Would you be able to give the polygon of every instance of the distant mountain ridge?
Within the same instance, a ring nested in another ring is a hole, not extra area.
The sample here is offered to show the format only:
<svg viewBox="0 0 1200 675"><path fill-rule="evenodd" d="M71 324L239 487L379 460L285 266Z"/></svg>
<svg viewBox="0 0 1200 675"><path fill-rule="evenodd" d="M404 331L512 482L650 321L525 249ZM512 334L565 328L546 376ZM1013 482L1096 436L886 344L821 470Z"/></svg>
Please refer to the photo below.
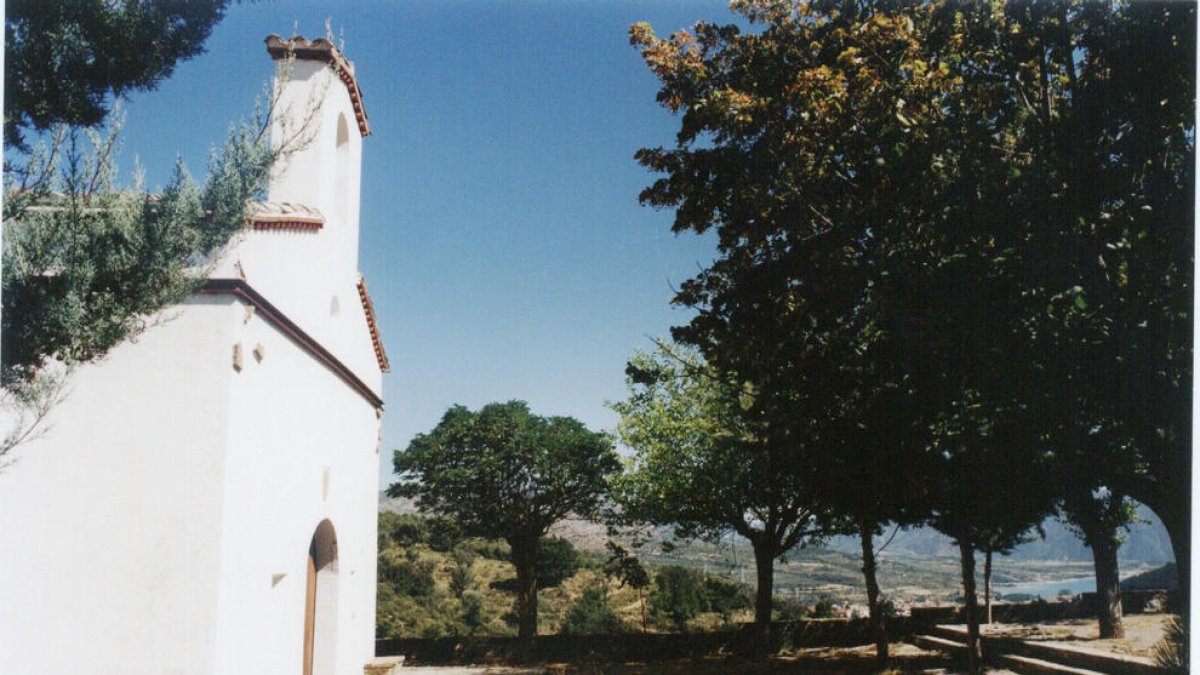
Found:
<svg viewBox="0 0 1200 675"><path fill-rule="evenodd" d="M1137 516L1143 523L1134 525L1119 552L1120 562L1160 565L1174 561L1169 537L1165 529L1149 509L1139 506ZM1091 562L1091 551L1063 524L1054 518L1043 522L1046 538L1017 547L1008 559L1020 561L1029 560L1075 562ZM898 531L881 555L915 558L958 558L958 549L951 539L929 527ZM602 551L607 538L604 526L580 520L567 520L555 526L551 534L570 540L580 549ZM380 509L400 513L418 513L414 500L401 498L390 498L380 492ZM825 547L838 552L858 555L861 549L858 537L845 536L832 538ZM879 547L892 533L890 529L875 541Z"/></svg>
<svg viewBox="0 0 1200 675"><path fill-rule="evenodd" d="M1143 522L1133 525L1119 552L1119 561L1161 565L1174 560L1170 539L1164 527L1149 509L1139 505L1136 517ZM1012 560L1048 560L1070 562L1086 562L1092 560L1091 551L1059 520L1051 518L1042 523L1047 537L1017 547L1008 558ZM900 531L886 548L884 554L917 557L958 557L958 549L951 539L931 528L918 528ZM837 537L829 542L828 547L847 553L855 553L861 550L858 537ZM881 545L891 533L890 529L877 539L877 546Z"/></svg>
<svg viewBox="0 0 1200 675"><path fill-rule="evenodd" d="M1175 563L1169 563L1163 566L1128 578L1120 582L1121 591L1139 590L1178 589L1178 576Z"/></svg>

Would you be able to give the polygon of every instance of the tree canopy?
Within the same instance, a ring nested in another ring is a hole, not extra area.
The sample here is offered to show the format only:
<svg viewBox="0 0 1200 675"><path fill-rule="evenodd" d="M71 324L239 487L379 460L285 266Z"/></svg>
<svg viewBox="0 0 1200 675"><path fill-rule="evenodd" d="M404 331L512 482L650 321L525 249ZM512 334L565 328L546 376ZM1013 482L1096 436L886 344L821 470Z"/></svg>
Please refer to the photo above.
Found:
<svg viewBox="0 0 1200 675"><path fill-rule="evenodd" d="M771 437L752 383L737 381L707 365L695 350L661 343L656 354L636 353L626 368L629 399L609 405L622 416L618 428L622 441L635 451L626 472L615 482L614 497L625 520L675 526L678 535L716 537L731 530L750 541L754 549L757 576L756 623L764 645L769 629L772 605L774 560L788 551L833 533L841 526L820 499L816 482L822 478L809 467L819 449L805 437Z"/></svg>
<svg viewBox="0 0 1200 675"><path fill-rule="evenodd" d="M204 259L244 227L246 202L261 197L271 167L285 147L273 147L264 132L265 118L257 118L232 129L222 150L214 153L203 185L197 183L180 163L163 193L152 196L115 187L114 157L119 140L119 125L106 134L58 128L50 146L36 151L43 175L35 187L22 182L22 174L9 174L6 195L3 272L3 336L0 381L6 386L33 379L49 358L70 365L98 357L145 326L159 309L188 297L203 279Z"/></svg>
<svg viewBox="0 0 1200 675"><path fill-rule="evenodd" d="M247 201L260 197L274 160L307 142L308 123L284 139L268 139L266 132L275 101L266 102L252 120L232 128L224 147L214 152L202 187L179 165L162 195L141 195L140 177L130 189L119 188L115 176L122 115L109 116L125 92L153 89L179 62L199 54L213 26L223 17L228 0L188 3L85 0L78 2L42 2L20 0L6 4L4 135L3 342L0 346L0 401L15 422L0 442L0 456L37 431L41 421L62 395L65 372L47 372L44 365L55 361L66 368L97 358L152 323L158 310L188 296L202 280L207 261L243 226ZM38 141L29 146L23 132L37 131Z"/></svg>
<svg viewBox="0 0 1200 675"><path fill-rule="evenodd" d="M542 417L532 414L524 401L488 404L476 412L459 405L449 409L432 432L417 435L405 450L394 453L394 468L399 480L389 488L388 495L414 497L422 510L455 518L468 534L505 539L510 544L517 573L519 636L527 639L536 634L537 598L536 561L540 540L554 523L571 514L587 517L596 513L602 496L607 493L608 477L620 470L620 463L607 436L588 430L580 421L567 417Z"/></svg>
<svg viewBox="0 0 1200 675"><path fill-rule="evenodd" d="M223 18L230 0L195 2L81 0L46 2L42 0L10 0L5 6L4 145L15 148L24 147L23 129L43 131L60 124L90 128L103 122L111 107L112 99L133 91L154 89L162 80L170 76L177 63L203 53L203 45L215 25Z"/></svg>
<svg viewBox="0 0 1200 675"><path fill-rule="evenodd" d="M657 100L681 120L674 146L643 148L635 157L660 176L640 194L644 205L675 209L674 232L716 232L720 257L681 287L674 302L697 309L694 319L674 331L675 338L698 347L712 367L752 383L776 434L822 437L822 412L853 422L853 401L889 392L907 418L900 438L932 467L922 488L939 504L938 522L968 534L976 510L956 508L970 502L969 471L1006 476L1043 497L1061 489L1046 471L1020 470L1022 457L1099 464L1108 482L1153 508L1170 530L1178 559L1186 562L1189 503L1192 322L1195 6L1145 3L950 3L739 0L732 4L752 29L702 22L662 39L646 23L632 26L629 37L661 84Z"/></svg>

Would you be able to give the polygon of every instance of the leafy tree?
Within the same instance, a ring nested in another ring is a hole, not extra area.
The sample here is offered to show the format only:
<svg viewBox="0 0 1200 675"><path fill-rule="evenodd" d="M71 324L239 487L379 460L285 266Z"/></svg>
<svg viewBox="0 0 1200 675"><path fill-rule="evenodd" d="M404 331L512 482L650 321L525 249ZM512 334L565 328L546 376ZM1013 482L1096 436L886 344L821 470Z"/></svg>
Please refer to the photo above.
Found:
<svg viewBox="0 0 1200 675"><path fill-rule="evenodd" d="M984 574L985 622L989 624L993 623L992 616L992 605L994 597L998 595L993 593L991 584L993 556L997 554L1008 555L1019 545L1035 541L1036 537L1027 532L1001 531L986 533L981 537L980 547L985 554L984 565ZM1040 524L1036 526L1037 534L1044 539L1044 532Z"/></svg>
<svg viewBox="0 0 1200 675"><path fill-rule="evenodd" d="M379 517L378 532L380 549L390 544L402 547L425 545L437 552L457 552L463 545L463 533L458 524L451 519L419 514L400 514L380 510Z"/></svg>
<svg viewBox="0 0 1200 675"><path fill-rule="evenodd" d="M643 633L647 628L647 617L644 591L650 584L650 575L646 567L639 561L637 557L615 542L608 541L605 546L609 552L609 557L604 566L604 573L607 578L616 578L622 587L628 586L637 592L641 611Z"/></svg>
<svg viewBox="0 0 1200 675"><path fill-rule="evenodd" d="M772 606L775 559L799 545L833 532L835 525L814 496L813 475L803 463L812 447L799 440L770 442L756 432L759 413L753 388L736 384L705 364L693 350L662 344L656 354L638 353L630 361L626 372L630 399L610 405L621 417L618 430L623 442L634 450L627 472L615 481L614 496L626 520L674 526L681 537L714 537L731 530L751 541L755 557L757 586L755 618L759 646L768 644Z"/></svg>
<svg viewBox="0 0 1200 675"><path fill-rule="evenodd" d="M745 585L729 579L706 575L703 580L705 596L705 605L707 609L720 615L724 623L729 625L735 612L753 607L753 599L752 590Z"/></svg>
<svg viewBox="0 0 1200 675"><path fill-rule="evenodd" d="M976 584L975 553L982 548L1000 546L1019 539L1029 530L1039 524L1053 511L1053 496L1039 477L1049 473L1046 454L1024 440L1025 424L1020 416L1006 418L998 414L986 415L982 404L971 409L968 404L967 409L942 416L934 441L940 460L932 475L933 514L929 524L955 540L959 548L968 639L968 661L973 673L979 666L979 619Z"/></svg>
<svg viewBox="0 0 1200 675"><path fill-rule="evenodd" d="M705 599L703 581L700 573L692 569L679 566L670 565L659 568L655 580L656 587L651 599L651 605L655 614L669 618L680 632L686 630L686 623L705 609Z"/></svg>
<svg viewBox="0 0 1200 675"><path fill-rule="evenodd" d="M932 503L927 477L931 467L923 436L917 429L920 419L913 392L903 386L902 370L887 358L887 338L868 325L862 329L855 357L844 357L837 395L829 399L828 416L821 429L825 452L816 457L811 470L820 477L821 500L857 526L869 615L869 624L880 666L885 668L889 657L888 617L878 580L875 538L889 522L897 528L921 524L929 517ZM864 307L875 301L869 287Z"/></svg>
<svg viewBox="0 0 1200 675"><path fill-rule="evenodd" d="M488 404L475 413L462 406L451 407L431 432L417 435L405 450L394 452L394 469L400 479L387 490L390 496L417 497L421 509L456 519L469 535L504 539L510 545L517 576L518 635L527 645L537 632L537 558L542 539L551 526L571 513L587 517L596 513L599 500L607 491L607 478L621 468L608 437L588 430L574 418L534 416L523 401Z"/></svg>
<svg viewBox="0 0 1200 675"><path fill-rule="evenodd" d="M618 634L624 632L624 627L609 603L606 587L602 586L590 586L585 588L581 597L568 609L561 628L561 633L569 635L601 635Z"/></svg>
<svg viewBox="0 0 1200 675"><path fill-rule="evenodd" d="M944 526L958 520L966 550L996 523L970 527L969 488L952 485L959 469L1014 466L1002 453L1054 453L1078 464L1102 464L1111 485L1151 506L1165 520L1179 559L1186 560L1190 470L1191 286L1193 220L1195 7L1158 4L786 2L743 0L733 4L757 30L703 23L662 40L644 23L631 27L631 39L661 82L658 101L682 117L674 148L644 148L636 156L645 167L664 174L642 193L643 204L675 208L675 232L716 230L721 258L682 286L675 300L699 312L675 337L700 347L710 365L756 384L780 432L811 433L821 412L838 408L842 375L873 357L886 365L879 382L912 394L913 447L927 449ZM1005 439L1006 450L988 438L994 426Z"/></svg>
<svg viewBox="0 0 1200 675"><path fill-rule="evenodd" d="M5 233L3 362L5 383L32 377L51 356L70 364L90 360L110 349L138 329L157 308L183 300L199 283L192 268L194 255L204 255L225 242L244 225L244 201L259 195L275 155L257 126L232 133L224 153L215 157L207 183L202 190L180 165L163 195L154 200L138 192L116 191L111 160L116 151L116 132L105 138L89 133L91 152L85 155L80 132L67 132L62 168L54 183L53 200L19 214Z"/></svg>
<svg viewBox="0 0 1200 675"><path fill-rule="evenodd" d="M1104 487L1088 490L1085 483L1063 499L1061 512L1068 527L1091 549L1094 561L1097 592L1099 634L1102 639L1124 638L1118 557L1118 551L1131 525L1136 522L1136 508L1132 501Z"/></svg>
<svg viewBox="0 0 1200 675"><path fill-rule="evenodd" d="M574 575L579 569L581 564L579 554L573 545L567 540L553 537L544 539L539 543L536 566L538 583L543 588L550 588L558 586L564 581Z"/></svg>
<svg viewBox="0 0 1200 675"><path fill-rule="evenodd" d="M229 4L228 0L197 2L74 0L70 2L46 2L38 0L10 0L5 8L4 144L11 149L24 147L22 129L46 130L56 125L91 127L103 123L113 98L135 91L151 90L172 73L176 64L200 54L213 27L222 19Z"/></svg>

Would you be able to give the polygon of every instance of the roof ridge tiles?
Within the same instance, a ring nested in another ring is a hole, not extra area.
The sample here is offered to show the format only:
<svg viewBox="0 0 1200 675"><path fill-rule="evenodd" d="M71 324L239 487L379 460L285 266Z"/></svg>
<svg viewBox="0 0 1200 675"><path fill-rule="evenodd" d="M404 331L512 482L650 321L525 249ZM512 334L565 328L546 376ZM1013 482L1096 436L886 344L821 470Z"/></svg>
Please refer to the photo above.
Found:
<svg viewBox="0 0 1200 675"><path fill-rule="evenodd" d="M310 40L298 34L287 40L276 34L270 34L265 39L268 52L274 60L292 58L303 60L313 60L327 63L347 88L361 136L365 137L371 134L362 100L362 94L355 77L353 65L333 42L323 36Z"/></svg>

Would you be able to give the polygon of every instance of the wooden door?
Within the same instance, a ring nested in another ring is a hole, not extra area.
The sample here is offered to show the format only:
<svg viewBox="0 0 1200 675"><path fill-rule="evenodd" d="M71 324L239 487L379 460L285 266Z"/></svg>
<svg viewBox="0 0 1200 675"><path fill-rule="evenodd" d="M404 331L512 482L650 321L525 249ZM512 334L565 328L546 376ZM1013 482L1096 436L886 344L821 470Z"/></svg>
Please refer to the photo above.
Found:
<svg viewBox="0 0 1200 675"><path fill-rule="evenodd" d="M305 611L303 667L303 675L312 675L313 669L313 652L315 629L315 619L317 575L314 555L314 551L310 550L307 560L307 573Z"/></svg>

